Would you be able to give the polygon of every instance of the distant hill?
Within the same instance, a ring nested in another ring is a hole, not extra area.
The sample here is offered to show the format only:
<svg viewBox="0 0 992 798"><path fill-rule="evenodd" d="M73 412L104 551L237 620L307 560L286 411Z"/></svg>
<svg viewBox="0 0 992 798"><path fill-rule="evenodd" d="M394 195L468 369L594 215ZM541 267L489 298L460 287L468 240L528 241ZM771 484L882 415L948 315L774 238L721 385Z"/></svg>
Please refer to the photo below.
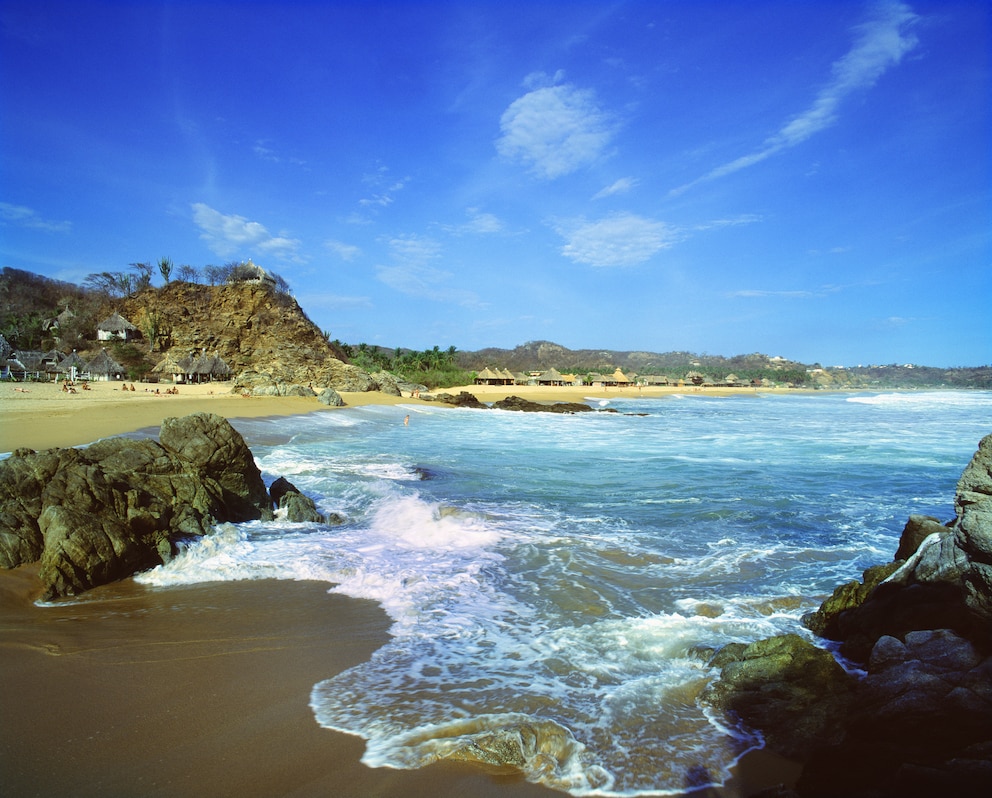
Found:
<svg viewBox="0 0 992 798"><path fill-rule="evenodd" d="M371 372L418 357L446 354L435 347L422 353L358 345L357 349L327 338L277 279L233 280L214 285L176 279L159 288L148 285L119 295L58 281L20 270L0 268L0 332L15 350L59 350L66 354L74 350L95 354L108 345L116 359L127 367L131 379L139 379L168 353L181 356L203 350L221 357L235 375L252 375L260 381L313 383L353 381L359 369L343 369L351 357ZM549 341L532 341L510 349L491 348L459 352L451 347L456 367L475 373L488 366L519 372L541 371L553 368L566 374L611 373L618 367L626 373L684 378L690 372L701 374L706 381L721 382L731 374L743 381L766 379L776 383L829 388L992 388L992 366L947 369L892 364L842 369L802 363L757 353L727 357L679 351L660 353L643 351L573 350ZM96 341L96 325L116 310L142 332L140 339L128 345Z"/></svg>
<svg viewBox="0 0 992 798"><path fill-rule="evenodd" d="M992 366L952 368L948 369L910 365L878 365L849 368L824 368L817 364L807 364L758 353L730 356L701 355L683 351L660 353L642 351L572 350L550 341L532 341L510 349L491 348L458 352L458 364L463 368L478 371L488 366L508 369L514 373L555 368L564 373L586 374L590 372L609 373L618 368L625 372L681 378L691 371L700 372L708 382L720 382L732 373L741 380L768 379L774 382L825 388L992 388Z"/></svg>

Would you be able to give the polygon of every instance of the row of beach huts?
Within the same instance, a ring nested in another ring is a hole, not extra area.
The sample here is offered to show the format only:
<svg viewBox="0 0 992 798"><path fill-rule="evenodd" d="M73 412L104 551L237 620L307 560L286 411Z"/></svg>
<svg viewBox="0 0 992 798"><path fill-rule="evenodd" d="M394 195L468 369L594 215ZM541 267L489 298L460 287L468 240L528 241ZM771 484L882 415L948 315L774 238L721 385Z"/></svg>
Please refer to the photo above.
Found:
<svg viewBox="0 0 992 798"><path fill-rule="evenodd" d="M486 367L475 377L475 385L532 385L555 386L582 386L586 385L598 388L604 387L655 386L716 385L730 387L742 387L755 384L755 381L745 382L733 374L729 374L723 381L717 383L706 381L703 375L698 372L691 371L682 378L672 378L660 375L640 375L633 372L625 373L619 367L609 374L594 373L584 374L564 374L553 368L541 372L513 373L505 369Z"/></svg>

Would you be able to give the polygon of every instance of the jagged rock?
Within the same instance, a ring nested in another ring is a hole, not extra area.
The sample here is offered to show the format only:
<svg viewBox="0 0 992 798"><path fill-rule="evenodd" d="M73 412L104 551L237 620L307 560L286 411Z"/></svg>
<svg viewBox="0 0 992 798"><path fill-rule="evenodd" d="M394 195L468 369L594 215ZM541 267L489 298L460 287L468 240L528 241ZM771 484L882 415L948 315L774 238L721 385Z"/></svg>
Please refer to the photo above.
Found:
<svg viewBox="0 0 992 798"><path fill-rule="evenodd" d="M894 557L894 561L904 561L914 554L926 538L933 534L943 535L950 533L951 529L932 516L910 515L901 535L899 546Z"/></svg>
<svg viewBox="0 0 992 798"><path fill-rule="evenodd" d="M0 464L0 566L11 567L40 560L39 573L47 599L76 594L159 563L169 556L176 538L207 534L214 523L271 517L270 502L261 477L244 441L225 419L209 414L165 421L160 442L119 438L106 439L83 449L54 449L39 453L21 449Z"/></svg>
<svg viewBox="0 0 992 798"><path fill-rule="evenodd" d="M286 510L286 519L292 522L304 522L323 523L327 519L317 510L314 501L301 493L290 481L283 477L279 477L269 488L269 494L272 502L280 508Z"/></svg>
<svg viewBox="0 0 992 798"><path fill-rule="evenodd" d="M583 403L562 402L550 404L544 404L527 400L517 396L510 396L493 404L493 408L503 410L529 412L544 412L568 414L582 412L593 411L591 407Z"/></svg>
<svg viewBox="0 0 992 798"><path fill-rule="evenodd" d="M829 639L838 639L838 620L841 615L860 606L881 582L897 570L902 562L894 562L888 564L873 566L863 571L862 582L852 581L836 588L831 596L815 611L804 616L802 620L804 625L816 634Z"/></svg>
<svg viewBox="0 0 992 798"><path fill-rule="evenodd" d="M166 418L162 424L159 436L160 443L203 469L206 475L217 480L227 493L229 507L227 520L236 522L257 519L268 520L272 518L269 498L254 458L247 444L226 419L212 413L198 413L179 418Z"/></svg>
<svg viewBox="0 0 992 798"><path fill-rule="evenodd" d="M992 498L992 434L983 438L976 453L963 473L958 483L955 499L955 507L956 513L959 518L963 516L967 508L987 502Z"/></svg>
<svg viewBox="0 0 992 798"><path fill-rule="evenodd" d="M721 668L721 677L704 692L703 701L732 714L751 727L760 729L773 749L786 756L793 757L807 755L813 746L840 739L843 733L842 721L851 698L854 682L829 652L813 645L798 635L790 634L762 640L749 645L733 644L724 647L711 661L711 666Z"/></svg>
<svg viewBox="0 0 992 798"><path fill-rule="evenodd" d="M345 403L341 396L332 388L328 387L323 389L317 398L318 402L327 406L338 407L345 406Z"/></svg>

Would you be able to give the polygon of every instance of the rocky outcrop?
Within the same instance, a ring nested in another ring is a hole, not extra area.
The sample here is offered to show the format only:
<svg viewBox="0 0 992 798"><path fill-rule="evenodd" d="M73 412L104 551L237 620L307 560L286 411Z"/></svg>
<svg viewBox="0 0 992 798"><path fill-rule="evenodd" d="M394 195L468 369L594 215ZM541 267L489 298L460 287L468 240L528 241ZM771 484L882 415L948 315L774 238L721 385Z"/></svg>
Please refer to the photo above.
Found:
<svg viewBox="0 0 992 798"><path fill-rule="evenodd" d="M431 400L457 407L464 407L480 409L488 409L488 405L483 403L473 394L467 391L463 391L456 395L442 393L436 394L430 397Z"/></svg>
<svg viewBox="0 0 992 798"><path fill-rule="evenodd" d="M709 687L702 697L704 701L738 718L751 727L761 730L769 746L782 755L793 758L805 757L816 746L828 741L837 742L843 737L842 720L852 698L854 681L828 652L793 634L758 641L750 645L732 644L725 647L711 660L710 665L721 669L721 677Z"/></svg>
<svg viewBox="0 0 992 798"><path fill-rule="evenodd" d="M831 655L794 635L723 649L711 662L723 675L705 692L707 702L764 734L770 749L805 762L794 796L985 796L992 791L992 456L992 435L985 437L958 483L955 499L956 519L944 526L931 517L912 516L906 524L894 562L866 570L863 580L839 587L820 609L803 620L815 633L839 642L841 652L863 669L861 677L838 668Z"/></svg>
<svg viewBox="0 0 992 798"><path fill-rule="evenodd" d="M12 567L39 560L45 599L75 595L100 584L120 579L169 559L177 539L207 534L214 524L272 517L270 501L250 450L228 421L218 416L203 413L163 422L160 441L111 438L82 449L18 450L0 464L0 567Z"/></svg>
<svg viewBox="0 0 992 798"><path fill-rule="evenodd" d="M562 402L550 404L544 404L527 400L517 396L510 396L491 405L496 409L527 412L545 412L567 414L592 411L590 406L582 403Z"/></svg>
<svg viewBox="0 0 992 798"><path fill-rule="evenodd" d="M269 488L269 495L273 504L278 508L285 511L287 521L299 523L323 523L327 520L316 508L314 501L300 492L293 483L283 477L278 477Z"/></svg>
<svg viewBox="0 0 992 798"><path fill-rule="evenodd" d="M322 404L333 407L340 407L345 405L345 403L341 396L332 388L327 387L323 389L317 397L317 401Z"/></svg>

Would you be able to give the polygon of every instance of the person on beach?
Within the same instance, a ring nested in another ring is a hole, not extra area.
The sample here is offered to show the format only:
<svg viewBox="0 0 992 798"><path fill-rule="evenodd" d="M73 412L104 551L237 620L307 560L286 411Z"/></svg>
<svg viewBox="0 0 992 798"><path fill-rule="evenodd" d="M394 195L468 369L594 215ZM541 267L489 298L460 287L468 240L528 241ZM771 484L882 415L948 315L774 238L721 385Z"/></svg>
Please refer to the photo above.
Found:
<svg viewBox="0 0 992 798"><path fill-rule="evenodd" d="M407 414L404 419L404 425L407 426L409 425L410 418L409 414Z"/></svg>

